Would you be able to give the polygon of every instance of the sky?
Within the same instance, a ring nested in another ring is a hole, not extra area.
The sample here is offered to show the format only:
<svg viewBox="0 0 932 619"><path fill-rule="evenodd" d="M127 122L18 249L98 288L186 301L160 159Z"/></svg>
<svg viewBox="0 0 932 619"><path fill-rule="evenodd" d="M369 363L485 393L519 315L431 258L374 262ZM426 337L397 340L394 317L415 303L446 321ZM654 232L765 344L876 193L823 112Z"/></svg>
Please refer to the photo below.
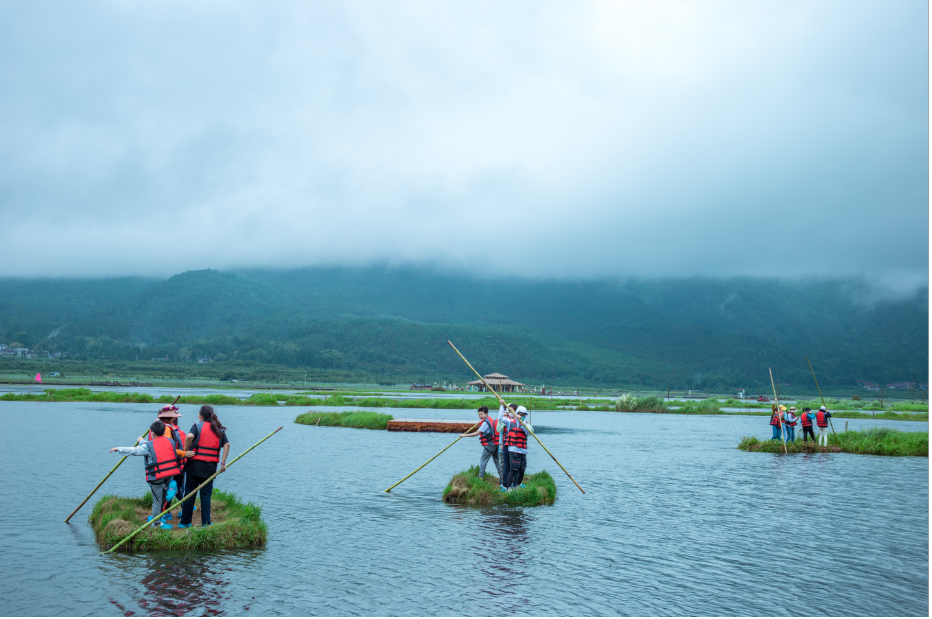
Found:
<svg viewBox="0 0 932 619"><path fill-rule="evenodd" d="M451 2L45 2L30 0L0 5L0 276L88 277L130 275L168 276L185 270L326 265L410 265L489 276L570 279L697 276L860 277L904 288L927 284L929 260L928 5L918 0L870 2L777 1Z"/></svg>

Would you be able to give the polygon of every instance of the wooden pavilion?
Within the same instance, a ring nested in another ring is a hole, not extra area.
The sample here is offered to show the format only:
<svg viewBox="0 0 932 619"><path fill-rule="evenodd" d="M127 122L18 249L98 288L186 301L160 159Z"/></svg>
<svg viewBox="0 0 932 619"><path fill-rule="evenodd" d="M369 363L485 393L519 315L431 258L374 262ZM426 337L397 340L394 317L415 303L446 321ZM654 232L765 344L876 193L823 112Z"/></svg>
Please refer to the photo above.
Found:
<svg viewBox="0 0 932 619"><path fill-rule="evenodd" d="M523 390L524 384L511 380L505 375L498 373L493 373L484 376L486 383L499 393L504 392L515 392ZM478 391L486 391L486 386L481 380L477 380L466 384L477 387Z"/></svg>

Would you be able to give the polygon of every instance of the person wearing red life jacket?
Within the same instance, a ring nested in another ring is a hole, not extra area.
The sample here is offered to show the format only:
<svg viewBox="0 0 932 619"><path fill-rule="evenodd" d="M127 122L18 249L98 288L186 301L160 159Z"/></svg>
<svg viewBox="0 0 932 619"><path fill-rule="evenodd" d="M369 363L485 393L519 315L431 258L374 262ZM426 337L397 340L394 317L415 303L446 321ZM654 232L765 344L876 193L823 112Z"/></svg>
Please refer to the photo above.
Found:
<svg viewBox="0 0 932 619"><path fill-rule="evenodd" d="M772 404L772 414L770 419L770 423L773 433L771 440L782 440L782 422L783 414L776 404Z"/></svg>
<svg viewBox="0 0 932 619"><path fill-rule="evenodd" d="M139 437L137 447L113 447L110 452L117 452L123 455L144 456L146 479L153 497L152 512L148 519L150 521L164 509L165 496L170 481L180 470L178 451L173 440L169 436L165 436L166 430L165 423L156 420L150 427L149 438ZM161 520L161 529L172 529L164 516Z"/></svg>
<svg viewBox="0 0 932 619"><path fill-rule="evenodd" d="M185 486L184 495L185 497L215 473L219 461L222 472L226 470L226 461L230 448L225 431L211 405L203 405L199 412L199 420L189 431L185 440L185 452L194 452L189 456L185 469ZM213 487L213 480L199 491L201 503L201 526L205 527L211 524L210 504ZM195 497L190 497L182 506L179 528L190 528L195 506Z"/></svg>
<svg viewBox="0 0 932 619"><path fill-rule="evenodd" d="M514 416L514 412L518 407L516 404L512 403L506 407L500 404L497 423L497 430L499 434L500 448L500 491L506 491L508 487L504 484L509 477L511 461L509 455L509 444L510 446L509 431L514 425L518 423Z"/></svg>
<svg viewBox="0 0 932 619"><path fill-rule="evenodd" d="M825 406L821 406L819 410L816 414L816 420L818 428L818 442L821 447L823 443L824 438L824 444L827 448L828 438L828 431L829 419L832 415L827 410Z"/></svg>
<svg viewBox="0 0 932 619"><path fill-rule="evenodd" d="M478 414L480 421L479 427L475 431L460 435L460 437L468 437L479 436L483 449L480 459L479 470L479 477L484 478L486 466L491 458L501 479L501 472L499 458L499 439L496 430L496 421L488 415L488 407L482 405L478 410Z"/></svg>
<svg viewBox="0 0 932 619"><path fill-rule="evenodd" d="M511 489L519 487L524 487L523 480L527 464L527 450L528 430L534 430L525 420L524 425L516 418L514 424L509 427L508 437L510 466L509 476L505 483L506 488ZM523 406L518 406L514 414L523 421L527 418L528 410Z"/></svg>
<svg viewBox="0 0 932 619"><path fill-rule="evenodd" d="M799 418L795 415L797 411L796 407L791 406L784 416L784 429L787 442L795 442L795 429Z"/></svg>
<svg viewBox="0 0 932 619"><path fill-rule="evenodd" d="M166 432L170 431L173 438L176 442L178 450L183 450L179 453L180 457L181 473L173 478L174 484L169 483L169 490L166 495L166 506L176 495L179 500L183 495L185 474L184 471L188 455L194 455L183 451L186 437L186 435L177 425L178 420L181 416L176 406L171 403L162 407L158 414L158 419L167 425ZM171 520L172 516L170 513L166 515L166 519Z"/></svg>
<svg viewBox="0 0 932 619"><path fill-rule="evenodd" d="M808 441L807 436L812 438L814 442L816 439L812 427L816 416L811 411L810 407L805 407L800 419L803 433L803 442Z"/></svg>

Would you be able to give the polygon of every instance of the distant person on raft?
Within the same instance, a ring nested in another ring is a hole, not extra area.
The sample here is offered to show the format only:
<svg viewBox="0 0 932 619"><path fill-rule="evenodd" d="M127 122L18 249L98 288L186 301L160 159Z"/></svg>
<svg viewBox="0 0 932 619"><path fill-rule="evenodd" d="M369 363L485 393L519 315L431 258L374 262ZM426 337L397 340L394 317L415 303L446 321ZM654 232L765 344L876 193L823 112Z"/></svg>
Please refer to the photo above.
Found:
<svg viewBox="0 0 932 619"><path fill-rule="evenodd" d="M226 470L226 461L230 447L225 431L211 405L203 405L199 412L199 420L191 429L185 439L186 451L194 453L189 457L185 470L185 488L184 495L185 497L215 473L219 461L222 472ZM213 480L199 491L201 502L201 526L206 527L211 525L211 514L210 510ZM186 528L191 526L195 504L195 497L191 496L182 506L179 528Z"/></svg>
<svg viewBox="0 0 932 619"><path fill-rule="evenodd" d="M825 406L823 405L816 414L816 419L818 427L818 442L821 447L823 444L823 437L824 439L824 444L827 448L828 438L828 429L829 419L832 415L827 410Z"/></svg>
<svg viewBox="0 0 932 619"><path fill-rule="evenodd" d="M775 403L772 406L772 414L770 419L770 423L773 433L771 440L782 440L782 412Z"/></svg>
<svg viewBox="0 0 932 619"><path fill-rule="evenodd" d="M184 456L184 452L177 449L173 440L166 433L166 425L160 421L154 421L150 427L149 438L139 437L137 447L113 447L110 452L117 452L122 455L144 456L144 461L146 477L153 498L152 507L152 513L147 520L152 521L156 515L164 510L165 498L169 484L180 471L180 458ZM164 516L161 520L161 529L172 529Z"/></svg>
<svg viewBox="0 0 932 619"><path fill-rule="evenodd" d="M527 429L515 418L513 424L509 428L506 441L510 463L509 476L505 482L505 488L512 489L518 487L525 487L523 481L527 463L527 430L533 431L532 427L525 422ZM514 414L522 420L526 419L528 412L524 406L518 406Z"/></svg>
<svg viewBox="0 0 932 619"><path fill-rule="evenodd" d="M812 424L816 417L811 411L810 407L805 407L803 412L800 417L803 434L803 442L808 441L807 436L811 437L814 442L816 439L812 428Z"/></svg>
<svg viewBox="0 0 932 619"><path fill-rule="evenodd" d="M486 466L489 460L492 459L498 473L499 479L501 479L501 467L499 457L499 441L496 429L496 421L489 416L487 406L481 406L478 410L478 415L480 420L480 424L477 430L473 432L459 435L462 437L467 437L480 436L481 444L483 448L480 458L479 471L479 477L484 478Z"/></svg>
<svg viewBox="0 0 932 619"><path fill-rule="evenodd" d="M786 434L786 442L795 442L795 428L797 424L798 417L796 415L797 410L796 407L791 406L788 412L785 413L784 420L784 427Z"/></svg>

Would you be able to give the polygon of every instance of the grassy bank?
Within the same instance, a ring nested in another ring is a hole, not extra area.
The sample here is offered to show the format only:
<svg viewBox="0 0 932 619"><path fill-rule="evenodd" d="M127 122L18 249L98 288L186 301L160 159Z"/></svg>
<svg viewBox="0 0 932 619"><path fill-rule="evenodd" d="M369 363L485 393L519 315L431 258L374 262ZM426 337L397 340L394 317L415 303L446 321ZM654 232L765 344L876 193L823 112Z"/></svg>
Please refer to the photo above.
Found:
<svg viewBox="0 0 932 619"><path fill-rule="evenodd" d="M370 408L408 408L476 410L479 406L486 405L491 410L497 410L499 406L498 400L493 397L470 399L438 398L425 394L425 396L411 399L395 399L380 397L356 397L355 401L350 397L334 395L321 400L314 400L311 405L332 406L356 406ZM502 396L506 402L525 406L532 410L557 410L561 401L538 397L534 398L525 396L521 397L506 394Z"/></svg>
<svg viewBox="0 0 932 619"><path fill-rule="evenodd" d="M480 506L500 505L527 506L552 505L556 498L556 487L553 478L545 471L526 476L523 483L527 488L519 488L506 492L501 492L498 478L487 473L484 479L478 478L478 466L474 466L467 470L455 474L444 491L443 498L444 502Z"/></svg>
<svg viewBox="0 0 932 619"><path fill-rule="evenodd" d="M170 530L147 527L118 551L149 550L207 549L249 547L265 545L267 538L267 525L261 518L261 507L251 503L242 502L233 494L214 489L211 500L211 526L203 529L198 525L185 529L174 528ZM107 495L98 500L88 519L100 547L105 550L113 546L146 522L152 508L152 495L148 492L143 498L135 498ZM173 518L170 522L177 525L180 515L180 507L172 511ZM192 522L199 523L200 514L196 511Z"/></svg>
<svg viewBox="0 0 932 619"><path fill-rule="evenodd" d="M126 393L106 391L100 392L94 392L86 388L65 388L63 389L47 389L42 392L33 394L9 393L0 396L0 401L78 402L141 403L164 404L170 403L175 399L170 394L157 397L142 393ZM278 405L279 400L288 397L274 395L262 392L245 399L220 394L198 395L183 396L177 401L182 404L203 405L201 404L222 405L273 406Z"/></svg>
<svg viewBox="0 0 932 619"><path fill-rule="evenodd" d="M311 411L297 416L295 423L307 425L322 426L329 426L368 429L386 430L388 421L394 418L390 415L368 411L356 411L336 413L318 412Z"/></svg>
<svg viewBox="0 0 932 619"><path fill-rule="evenodd" d="M805 442L798 440L794 442L786 443L787 453L811 453L840 452L873 455L896 456L921 456L928 457L928 432L904 432L887 428L871 428L866 430L841 432L837 436L829 434L828 447L819 447L817 443L811 441ZM783 453L783 441L763 440L753 437L744 437L737 448L747 451L761 451L771 453Z"/></svg>

